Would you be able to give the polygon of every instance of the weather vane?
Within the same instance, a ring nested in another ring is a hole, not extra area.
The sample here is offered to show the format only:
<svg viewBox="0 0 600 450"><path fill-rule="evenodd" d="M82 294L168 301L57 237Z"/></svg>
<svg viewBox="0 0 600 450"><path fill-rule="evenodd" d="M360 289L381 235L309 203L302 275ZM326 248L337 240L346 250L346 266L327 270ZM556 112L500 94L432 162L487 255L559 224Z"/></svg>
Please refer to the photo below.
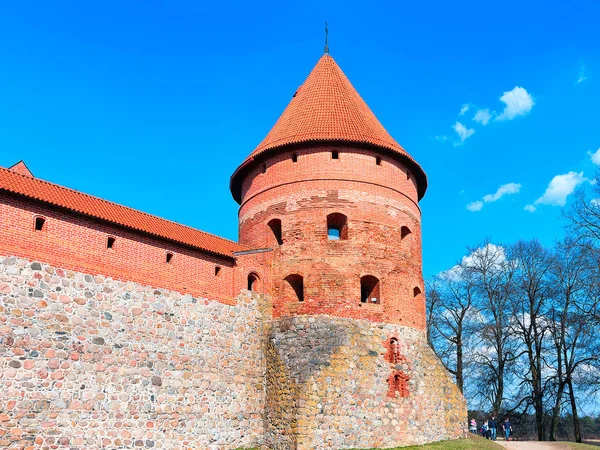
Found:
<svg viewBox="0 0 600 450"><path fill-rule="evenodd" d="M327 22L325 22L325 45L324 50L326 54L329 54L328 39L328 31Z"/></svg>

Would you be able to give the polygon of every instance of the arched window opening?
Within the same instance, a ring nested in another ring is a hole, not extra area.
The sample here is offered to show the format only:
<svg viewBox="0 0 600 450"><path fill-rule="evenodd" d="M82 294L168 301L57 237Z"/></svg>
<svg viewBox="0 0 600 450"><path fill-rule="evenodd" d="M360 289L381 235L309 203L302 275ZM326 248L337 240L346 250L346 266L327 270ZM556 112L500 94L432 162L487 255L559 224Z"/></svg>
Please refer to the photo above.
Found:
<svg viewBox="0 0 600 450"><path fill-rule="evenodd" d="M393 383L394 393L398 393L399 396L403 398L408 397L409 393L408 387L408 383L409 377L405 374L403 372L399 372L394 375L393 379Z"/></svg>
<svg viewBox="0 0 600 450"><path fill-rule="evenodd" d="M298 155L297 153L293 153L292 156L292 162L295 163L298 161Z"/></svg>
<svg viewBox="0 0 600 450"><path fill-rule="evenodd" d="M221 271L221 267L219 266L215 266L214 273L215 276L219 276Z"/></svg>
<svg viewBox="0 0 600 450"><path fill-rule="evenodd" d="M267 165L268 164L264 163L262 165L262 173L265 174L267 170Z"/></svg>
<svg viewBox="0 0 600 450"><path fill-rule="evenodd" d="M332 150L332 159L337 160L339 159L339 151L337 150Z"/></svg>
<svg viewBox="0 0 600 450"><path fill-rule="evenodd" d="M406 226L402 226L401 229L401 238L402 240L406 238L410 233L411 235L411 230Z"/></svg>
<svg viewBox="0 0 600 450"><path fill-rule="evenodd" d="M248 291L258 292L260 288L260 280L257 274L253 273L249 273L247 281L248 281L247 286Z"/></svg>
<svg viewBox="0 0 600 450"><path fill-rule="evenodd" d="M380 304L380 281L375 277L370 275L366 275L360 279L361 287L361 303Z"/></svg>
<svg viewBox="0 0 600 450"><path fill-rule="evenodd" d="M411 178L410 172L408 169L406 174L407 176L407 180L410 180Z"/></svg>
<svg viewBox="0 0 600 450"><path fill-rule="evenodd" d="M413 292L413 296L416 297L422 293L421 289L418 287L414 287Z"/></svg>
<svg viewBox="0 0 600 450"><path fill-rule="evenodd" d="M107 239L106 249L114 249L116 241L116 238L111 236L110 235Z"/></svg>
<svg viewBox="0 0 600 450"><path fill-rule="evenodd" d="M44 217L38 216L36 216L34 222L34 227L35 231L44 231L45 227L46 220Z"/></svg>
<svg viewBox="0 0 600 450"><path fill-rule="evenodd" d="M380 156L376 156L376 165L380 166L382 161L382 158Z"/></svg>
<svg viewBox="0 0 600 450"><path fill-rule="evenodd" d="M304 287L303 278L301 275L293 274L286 277L284 281L288 282L291 287L295 293L297 298L299 302L304 302Z"/></svg>
<svg viewBox="0 0 600 450"><path fill-rule="evenodd" d="M269 221L267 225L268 225L272 232L279 246L283 244L282 235L282 224L280 219L271 219L273 220Z"/></svg>
<svg viewBox="0 0 600 450"><path fill-rule="evenodd" d="M169 264L172 262L173 257L173 253L169 252L167 252L166 255L166 263Z"/></svg>
<svg viewBox="0 0 600 450"><path fill-rule="evenodd" d="M332 213L327 216L327 220L328 240L345 240L348 238L347 221L347 217L340 213Z"/></svg>

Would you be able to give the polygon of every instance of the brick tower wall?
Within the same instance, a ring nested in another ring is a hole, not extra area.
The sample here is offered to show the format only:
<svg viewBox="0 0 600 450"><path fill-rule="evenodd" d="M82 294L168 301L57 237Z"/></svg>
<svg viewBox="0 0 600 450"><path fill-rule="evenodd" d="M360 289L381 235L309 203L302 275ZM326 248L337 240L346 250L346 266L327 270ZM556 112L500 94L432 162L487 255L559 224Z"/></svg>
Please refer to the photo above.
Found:
<svg viewBox="0 0 600 450"><path fill-rule="evenodd" d="M273 297L275 317L299 314L323 314L399 324L419 329L425 328L425 303L421 265L421 218L414 176L396 159L371 150L343 147L322 146L282 152L262 162L258 161L245 178L242 187L242 203L239 215L240 243L255 247L273 247L270 292ZM327 234L327 216L334 213L347 216L347 239L329 240ZM361 302L361 279L364 275L379 278L378 304ZM304 301L299 301L296 292L286 278L291 275L303 277ZM281 220L283 244L278 244L268 224L273 219ZM332 151L338 151L338 159L332 159ZM402 227L407 227L410 233L404 236ZM293 163L293 155L297 155L297 161Z"/></svg>

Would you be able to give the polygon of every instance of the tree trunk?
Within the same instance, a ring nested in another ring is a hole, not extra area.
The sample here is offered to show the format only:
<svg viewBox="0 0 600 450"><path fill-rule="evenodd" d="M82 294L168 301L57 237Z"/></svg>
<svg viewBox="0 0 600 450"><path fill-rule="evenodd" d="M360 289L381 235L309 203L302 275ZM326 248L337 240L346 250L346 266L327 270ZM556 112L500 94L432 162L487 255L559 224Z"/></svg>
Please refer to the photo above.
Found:
<svg viewBox="0 0 600 450"><path fill-rule="evenodd" d="M561 380L559 380L559 385L557 391L557 395L555 404L553 410L550 429L550 441L556 441L557 439L558 428L560 417L560 407L564 390L564 382Z"/></svg>
<svg viewBox="0 0 600 450"><path fill-rule="evenodd" d="M457 333L457 343L456 354L457 358L456 367L456 384L462 394L463 392L463 386L464 382L463 377L463 351L462 336L462 332ZM462 328L462 322L459 327Z"/></svg>
<svg viewBox="0 0 600 450"><path fill-rule="evenodd" d="M571 379L569 377L568 383L570 395L570 400L572 411L575 439L577 443L581 443L582 441L580 425L577 409L575 396Z"/></svg>

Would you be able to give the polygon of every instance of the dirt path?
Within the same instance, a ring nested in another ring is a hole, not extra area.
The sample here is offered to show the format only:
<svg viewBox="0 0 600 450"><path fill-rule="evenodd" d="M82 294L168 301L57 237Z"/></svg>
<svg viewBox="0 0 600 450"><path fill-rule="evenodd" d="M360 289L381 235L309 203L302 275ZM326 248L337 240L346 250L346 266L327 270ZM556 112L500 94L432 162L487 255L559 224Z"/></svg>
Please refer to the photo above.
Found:
<svg viewBox="0 0 600 450"><path fill-rule="evenodd" d="M551 443L547 442L529 441L513 441L509 442L497 440L496 443L508 449L513 450L556 450L560 449L557 442Z"/></svg>

